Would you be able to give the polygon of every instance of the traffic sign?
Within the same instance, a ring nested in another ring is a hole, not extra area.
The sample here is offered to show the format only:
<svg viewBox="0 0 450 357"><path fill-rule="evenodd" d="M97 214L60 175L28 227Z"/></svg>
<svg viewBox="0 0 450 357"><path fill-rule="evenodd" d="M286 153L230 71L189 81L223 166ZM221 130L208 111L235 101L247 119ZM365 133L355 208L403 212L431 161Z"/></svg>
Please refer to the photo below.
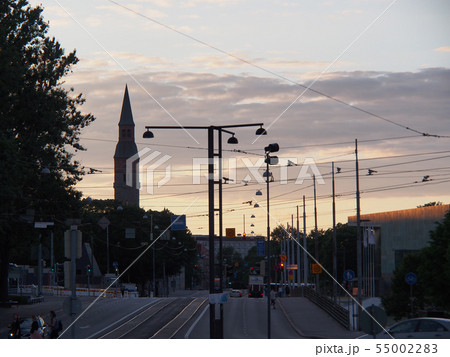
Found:
<svg viewBox="0 0 450 357"><path fill-rule="evenodd" d="M412 285L416 284L417 282L417 275L415 273L411 272L410 272L405 275L405 280L407 284Z"/></svg>
<svg viewBox="0 0 450 357"><path fill-rule="evenodd" d="M282 261L286 261L287 260L287 256L284 254L283 253L280 257L280 258Z"/></svg>
<svg viewBox="0 0 450 357"><path fill-rule="evenodd" d="M315 274L321 274L322 272L322 266L319 264L312 264L312 273Z"/></svg>
<svg viewBox="0 0 450 357"><path fill-rule="evenodd" d="M109 226L110 222L107 218L108 217L103 216L97 223L103 230L107 228Z"/></svg>
<svg viewBox="0 0 450 357"><path fill-rule="evenodd" d="M265 254L265 244L264 240L260 239L258 240L257 241L257 256L264 256Z"/></svg>
<svg viewBox="0 0 450 357"><path fill-rule="evenodd" d="M179 230L186 230L186 215L172 215L171 218L171 229L172 231Z"/></svg>
<svg viewBox="0 0 450 357"><path fill-rule="evenodd" d="M354 279L355 278L355 274L353 270L345 270L344 273L344 278L346 281L350 281Z"/></svg>
<svg viewBox="0 0 450 357"><path fill-rule="evenodd" d="M226 233L226 238L235 238L236 236L236 229L234 228L227 228L225 229Z"/></svg>

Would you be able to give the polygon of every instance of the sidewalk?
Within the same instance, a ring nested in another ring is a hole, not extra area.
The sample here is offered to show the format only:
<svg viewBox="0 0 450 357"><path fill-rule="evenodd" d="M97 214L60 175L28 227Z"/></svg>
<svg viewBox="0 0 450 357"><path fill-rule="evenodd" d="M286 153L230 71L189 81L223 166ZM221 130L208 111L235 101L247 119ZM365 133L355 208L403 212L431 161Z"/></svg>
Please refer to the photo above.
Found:
<svg viewBox="0 0 450 357"><path fill-rule="evenodd" d="M299 335L308 338L344 339L352 339L364 334L361 332L350 331L346 329L324 311L306 298L302 297L291 297L287 298L278 298L277 300L281 309L290 323Z"/></svg>

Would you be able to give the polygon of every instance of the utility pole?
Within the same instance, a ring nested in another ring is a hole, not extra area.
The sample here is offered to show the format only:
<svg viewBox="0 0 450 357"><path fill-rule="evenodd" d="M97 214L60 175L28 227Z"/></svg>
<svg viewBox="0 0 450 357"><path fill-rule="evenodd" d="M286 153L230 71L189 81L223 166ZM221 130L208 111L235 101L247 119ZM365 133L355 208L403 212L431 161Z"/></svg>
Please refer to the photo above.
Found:
<svg viewBox="0 0 450 357"><path fill-rule="evenodd" d="M301 281L300 267L301 257L300 240L299 221L299 207L297 204L297 281L298 287L300 287Z"/></svg>
<svg viewBox="0 0 450 357"><path fill-rule="evenodd" d="M314 236L315 252L315 256L316 264L319 264L319 256L318 235L318 229L317 214L316 193L316 182L315 175L313 175L314 187L314 209L315 227ZM315 274L315 277L316 291L320 292L319 281L319 274Z"/></svg>
<svg viewBox="0 0 450 357"><path fill-rule="evenodd" d="M304 252L303 256L304 272L304 283L307 284L308 282L308 269L309 269L308 265L307 244L306 220L306 212L305 199L305 195L303 195L303 234L304 232L303 239L303 244Z"/></svg>
<svg viewBox="0 0 450 357"><path fill-rule="evenodd" d="M361 314L361 308L362 298L361 294L362 284L362 261L361 252L362 248L361 239L361 229L360 206L360 201L359 178L359 169L358 154L357 139L355 139L355 154L356 184L356 197L357 203L356 201L357 209L357 262L358 290L357 294L358 306L358 317L357 321L358 329L359 331L360 327L359 321Z"/></svg>
<svg viewBox="0 0 450 357"><path fill-rule="evenodd" d="M337 277L337 262L336 229L336 218L335 195L335 190L334 167L334 162L332 162L332 195L333 199L332 200L333 222L333 244L332 248L333 254L333 297L334 301L336 301L337 295L337 285L336 281Z"/></svg>

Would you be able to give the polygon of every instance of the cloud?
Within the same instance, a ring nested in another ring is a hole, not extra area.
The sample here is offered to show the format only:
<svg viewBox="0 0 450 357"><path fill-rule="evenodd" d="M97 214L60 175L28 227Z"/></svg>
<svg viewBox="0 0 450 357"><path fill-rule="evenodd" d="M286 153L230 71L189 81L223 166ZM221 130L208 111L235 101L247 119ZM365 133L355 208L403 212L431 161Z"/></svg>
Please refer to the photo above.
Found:
<svg viewBox="0 0 450 357"><path fill-rule="evenodd" d="M442 47L441 47L434 49L434 51L439 52L450 52L450 46L444 46Z"/></svg>
<svg viewBox="0 0 450 357"><path fill-rule="evenodd" d="M271 126L274 121L304 89L278 79L245 75L224 75L183 71L140 72L133 74L141 85L158 100L163 107L183 125L219 125L263 122L269 134L254 144L254 129L236 129L239 142L237 148L257 155L234 153L230 145L224 144L224 158L238 158L238 166L242 166L241 157L251 158L253 163L260 157L263 147L272 142L280 143L279 157L296 158L300 164L309 156L318 162L326 184L319 186L319 195L324 197L319 203L319 212L328 209L329 174L332 160L346 172L337 183L338 194L348 193L339 198L338 206L341 211L338 220L343 221L352 213L354 190L354 140L358 138L363 196L363 210L378 211L407 208L430 201L450 201L450 183L439 183L446 178L450 180L448 158L434 159L447 154L421 155L425 153L447 151L449 139L423 137L403 128L309 91L294 104ZM87 175L80 185L87 194L101 198L111 197L113 192L111 172L124 87L127 82L136 128L136 140L140 149L147 146L171 157L170 164L175 173L169 185L155 191L156 195L143 195L142 203L153 208L168 207L175 211L192 197L185 192L199 192L200 204L189 213L206 213L207 185L191 185L189 168L194 158L206 156L206 131L193 131L199 146L183 131L155 131L155 139L142 140L145 125L177 125L127 74L120 71L110 72L107 68L103 71L76 70L67 80L68 87L75 83L75 90L82 88L87 101L82 110L95 114L98 120L83 132L82 144L89 148L87 152L77 154L83 165L104 170L104 175ZM355 104L367 111L417 130L442 135L450 135L449 123L450 69L433 68L414 72L333 72L322 78L312 87L345 102ZM309 189L310 181L305 181L304 185L274 183L271 189L275 197L273 201L277 216L295 206L295 197L311 196ZM240 203L251 199L259 186L254 182L247 187L228 185L225 193L225 209L236 209L235 217L243 218ZM412 154L416 155L394 159L364 160L370 158ZM427 186L417 185L425 174L434 178ZM238 169L237 182L241 181L249 172L244 169ZM289 178L295 179L299 168L289 168ZM400 190L385 189L398 184L412 185ZM378 170L377 176L365 176L368 168ZM282 171L274 166L273 171L277 181ZM227 213L226 222L234 222L233 213Z"/></svg>

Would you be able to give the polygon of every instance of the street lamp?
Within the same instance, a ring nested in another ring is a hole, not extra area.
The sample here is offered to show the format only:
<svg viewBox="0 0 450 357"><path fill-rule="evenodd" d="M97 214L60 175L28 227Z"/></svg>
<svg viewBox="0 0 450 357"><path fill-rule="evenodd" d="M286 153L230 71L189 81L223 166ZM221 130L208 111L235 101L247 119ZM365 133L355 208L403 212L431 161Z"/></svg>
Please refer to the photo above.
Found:
<svg viewBox="0 0 450 357"><path fill-rule="evenodd" d="M273 177L269 171L269 165L273 165L278 163L278 156L270 156L270 154L279 151L279 146L277 143L273 143L264 148L265 154L266 172L265 170L267 197L267 247L267 313L267 328L268 338L271 339L271 313L270 306L271 308L270 293L270 287L271 289L270 280L270 220L269 203L270 205L269 196L269 182L273 181Z"/></svg>
<svg viewBox="0 0 450 357"><path fill-rule="evenodd" d="M223 182L222 169L222 132L232 135L227 142L229 144L237 144L238 142L234 132L227 130L233 128L259 126L261 127L255 131L257 135L267 135L266 130L262 127L264 123L257 123L255 124L242 124L217 126L213 125L209 126L145 126L146 131L143 134L143 138L154 138L154 133L149 129L170 129L197 130L199 129L208 131L208 176L209 236L209 280L210 294L215 294L214 280L215 276L214 235L215 222L214 221L215 211L219 211L219 264L220 290L222 293L223 285L222 273L223 269L222 239L223 233L222 200L222 186ZM220 318L216 318L215 304L210 302L210 338L223 338L223 304L220 305ZM214 197L214 188L216 184L219 186L219 205L218 209L215 208ZM217 156L219 163L218 168L219 178L216 182L214 179L214 160ZM218 135L218 148L217 152L215 151L214 136L215 131Z"/></svg>

